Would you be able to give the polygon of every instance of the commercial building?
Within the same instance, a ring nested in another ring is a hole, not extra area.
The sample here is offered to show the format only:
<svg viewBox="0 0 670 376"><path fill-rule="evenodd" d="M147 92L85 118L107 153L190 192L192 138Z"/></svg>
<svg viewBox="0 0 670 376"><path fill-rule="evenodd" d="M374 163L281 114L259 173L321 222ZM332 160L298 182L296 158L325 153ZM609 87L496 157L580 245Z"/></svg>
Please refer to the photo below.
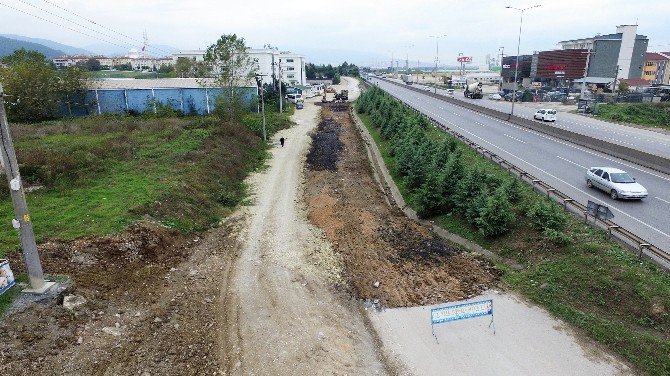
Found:
<svg viewBox="0 0 670 376"><path fill-rule="evenodd" d="M502 89L514 90L518 85L522 85L524 87L528 87L532 81L531 78L531 72L533 57L532 55L519 55L519 66L517 71L516 66L517 56L509 56L503 57L502 62L501 74L502 82ZM515 86L515 74L517 77L517 83Z"/></svg>
<svg viewBox="0 0 670 376"><path fill-rule="evenodd" d="M616 34L598 35L591 38L576 39L558 42L562 50L587 50L590 54L588 70L586 78L587 82L603 81L607 79L611 82L620 79L630 79L641 78L649 39L645 36L637 34L637 25L621 25L616 27Z"/></svg>
<svg viewBox="0 0 670 376"><path fill-rule="evenodd" d="M575 79L583 78L587 60L587 50L581 49L569 49L567 50L557 50L536 52L533 56L530 75L534 82L541 82L542 86L555 87L570 87Z"/></svg>
<svg viewBox="0 0 670 376"><path fill-rule="evenodd" d="M652 85L670 85L670 52L663 52L661 53L647 53L645 56L645 61L642 78L647 81Z"/></svg>

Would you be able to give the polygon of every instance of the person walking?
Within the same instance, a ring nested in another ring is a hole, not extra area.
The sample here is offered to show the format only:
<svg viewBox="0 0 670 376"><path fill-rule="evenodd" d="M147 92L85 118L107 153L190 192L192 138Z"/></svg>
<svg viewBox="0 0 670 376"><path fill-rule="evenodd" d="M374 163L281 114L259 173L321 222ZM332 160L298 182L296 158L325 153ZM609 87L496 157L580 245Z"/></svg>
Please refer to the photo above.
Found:
<svg viewBox="0 0 670 376"><path fill-rule="evenodd" d="M281 147L284 147L285 139L284 137L281 137L280 140Z"/></svg>

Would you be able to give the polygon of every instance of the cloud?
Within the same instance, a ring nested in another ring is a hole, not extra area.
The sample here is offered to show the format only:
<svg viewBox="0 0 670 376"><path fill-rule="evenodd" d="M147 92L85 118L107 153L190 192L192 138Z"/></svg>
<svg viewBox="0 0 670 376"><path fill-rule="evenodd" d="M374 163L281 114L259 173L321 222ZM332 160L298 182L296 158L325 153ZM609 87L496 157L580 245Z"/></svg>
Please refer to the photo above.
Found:
<svg viewBox="0 0 670 376"><path fill-rule="evenodd" d="M446 63L453 62L460 51L482 62L486 54L496 55L498 47L504 46L506 52L516 53L519 21L519 12L505 8L505 4L520 7L532 5L531 1L510 0L506 2L491 0L468 2L451 0L379 1L343 0L337 2L293 0L260 0L230 1L198 0L187 1L165 0L118 0L111 2L68 0L48 0L71 11L64 12L42 1L24 0L39 7L56 13L73 21L69 22L57 19L15 0L0 0L7 4L89 33L72 22L91 27L97 27L83 19L74 16L72 12L122 33L141 40L143 31L147 31L151 43L187 49L203 48L212 43L223 33L236 33L244 37L249 44L258 47L268 43L281 47L287 45L310 49L326 49L356 51L375 60L382 56L409 56L410 60L433 61L435 54L435 41L430 35L448 35L440 41L440 60ZM521 53L555 48L557 41L614 32L616 25L638 23L638 32L649 36L651 46L667 41L667 16L670 12L670 1L654 0L643 3L620 0L564 0L560 2L541 0L542 7L524 12ZM8 15L0 26L0 32L52 39L58 42L81 46L98 41L6 8L1 12ZM136 47L137 43L117 35L124 43Z"/></svg>

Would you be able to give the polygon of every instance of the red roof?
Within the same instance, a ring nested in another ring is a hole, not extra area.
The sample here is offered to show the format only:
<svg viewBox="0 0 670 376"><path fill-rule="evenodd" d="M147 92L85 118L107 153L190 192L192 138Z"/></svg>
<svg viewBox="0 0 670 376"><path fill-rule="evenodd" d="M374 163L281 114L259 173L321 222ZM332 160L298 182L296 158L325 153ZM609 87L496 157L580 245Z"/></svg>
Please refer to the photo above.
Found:
<svg viewBox="0 0 670 376"><path fill-rule="evenodd" d="M650 52L645 54L645 59L646 61L665 60L670 60L670 54L669 52L665 52L657 53Z"/></svg>
<svg viewBox="0 0 670 376"><path fill-rule="evenodd" d="M650 86L650 85L649 81L641 78L634 78L632 79L622 79L619 81L626 83L631 86L639 87L644 86Z"/></svg>

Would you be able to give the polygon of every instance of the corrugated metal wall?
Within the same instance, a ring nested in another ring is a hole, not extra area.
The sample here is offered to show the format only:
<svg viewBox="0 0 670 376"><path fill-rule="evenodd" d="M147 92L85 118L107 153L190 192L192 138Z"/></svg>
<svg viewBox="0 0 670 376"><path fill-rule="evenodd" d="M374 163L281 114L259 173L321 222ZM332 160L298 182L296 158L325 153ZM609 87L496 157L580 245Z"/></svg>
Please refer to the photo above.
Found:
<svg viewBox="0 0 670 376"><path fill-rule="evenodd" d="M71 113L75 116L83 116L93 114L123 113L132 112L142 113L146 111L154 111L154 102L169 106L176 110L180 110L189 115L196 114L203 115L211 113L215 108L217 98L223 90L219 88L170 88L168 89L101 89L91 90L87 93L84 107L80 106ZM250 105L257 96L256 88L236 88L237 92L241 95L245 104ZM69 112L64 109L63 113L67 116Z"/></svg>

